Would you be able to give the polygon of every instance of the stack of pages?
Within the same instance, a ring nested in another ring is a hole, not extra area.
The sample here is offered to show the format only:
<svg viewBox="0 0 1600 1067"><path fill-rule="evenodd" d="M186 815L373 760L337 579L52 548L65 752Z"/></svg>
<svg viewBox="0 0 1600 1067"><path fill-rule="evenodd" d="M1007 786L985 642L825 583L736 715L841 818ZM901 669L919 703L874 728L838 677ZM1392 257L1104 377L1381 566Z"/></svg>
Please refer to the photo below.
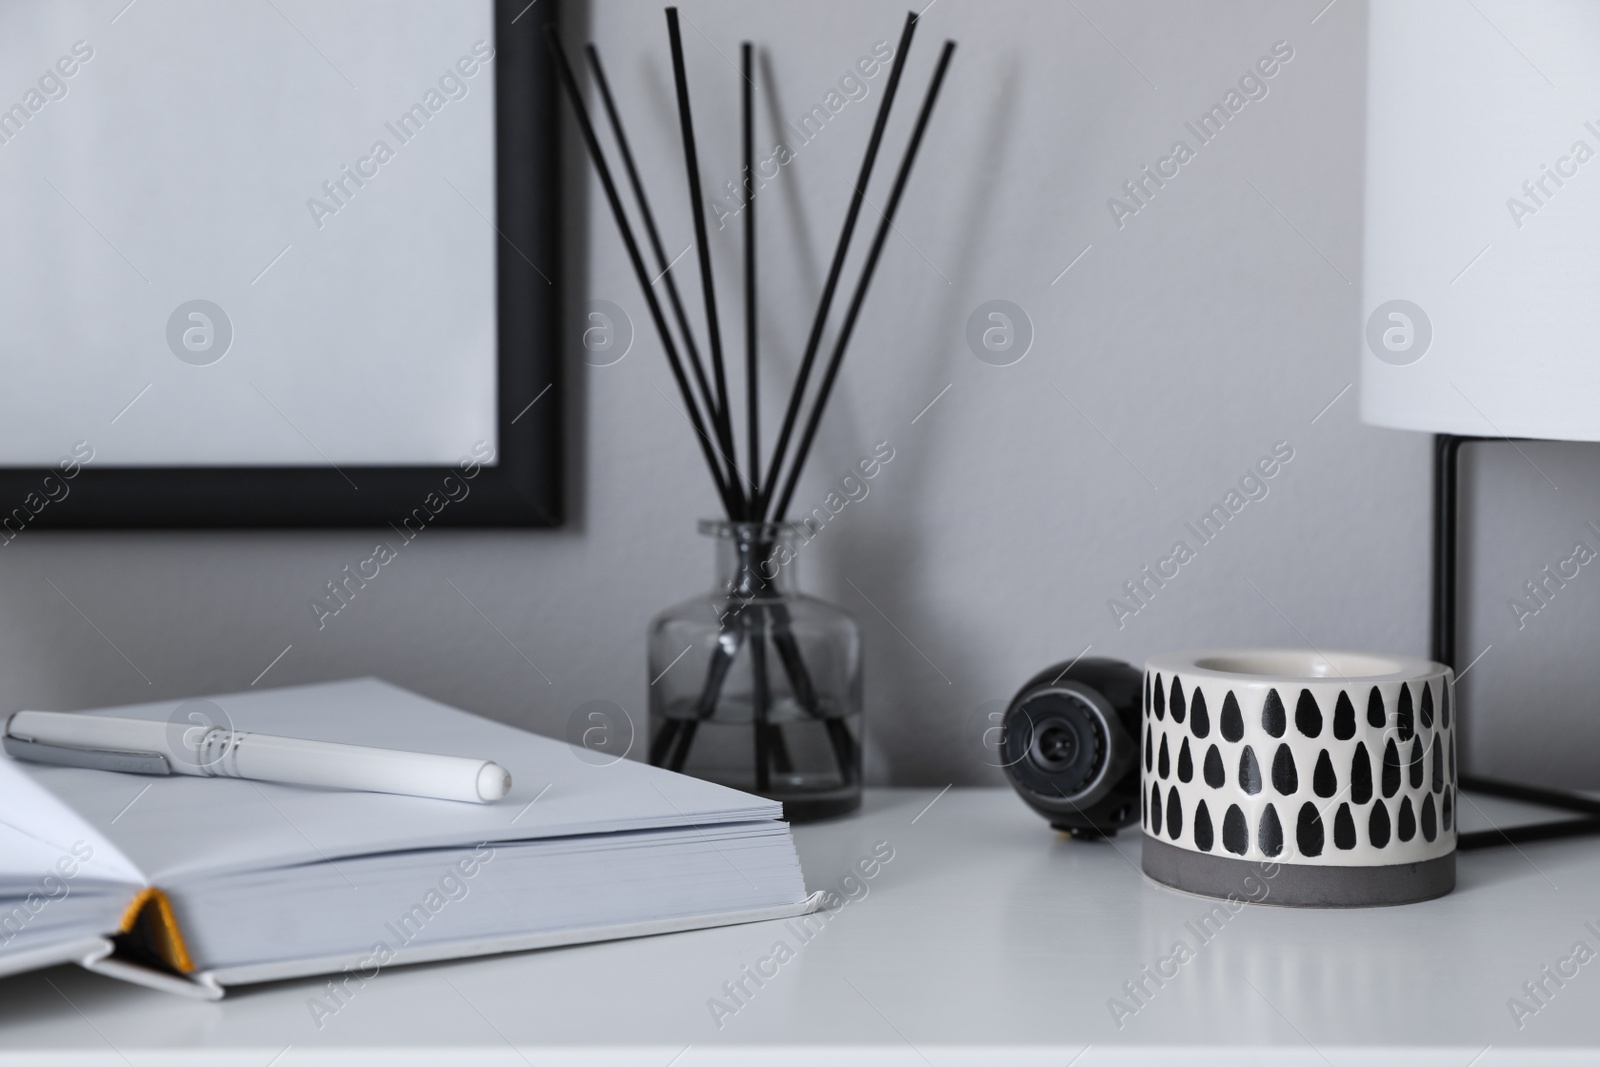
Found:
<svg viewBox="0 0 1600 1067"><path fill-rule="evenodd" d="M336 791L223 778L145 776L34 764L0 755L0 975L69 962L146 985L214 1000L230 985L566 944L800 915L810 908L793 842L776 802L627 760L596 766L592 753L467 714L374 679L210 697L236 730L494 760L509 770L515 783L508 798L484 805L385 794ZM109 715L169 720L177 702L103 709Z"/></svg>

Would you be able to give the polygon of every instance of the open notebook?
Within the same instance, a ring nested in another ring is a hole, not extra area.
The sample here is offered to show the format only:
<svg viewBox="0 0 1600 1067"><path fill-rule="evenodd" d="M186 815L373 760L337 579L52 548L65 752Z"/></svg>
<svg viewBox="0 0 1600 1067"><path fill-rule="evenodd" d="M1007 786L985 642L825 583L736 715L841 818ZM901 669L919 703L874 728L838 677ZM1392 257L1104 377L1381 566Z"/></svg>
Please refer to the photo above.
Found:
<svg viewBox="0 0 1600 1067"><path fill-rule="evenodd" d="M491 759L509 769L515 783L508 798L486 805L215 778L153 777L25 763L0 754L0 975L69 962L156 988L215 1000L230 985L341 971L366 976L392 965L665 932L802 914L810 908L792 839L775 802L628 760L597 767L568 745L470 715L377 680L360 680L211 697L238 730ZM167 720L177 701L103 710L104 714Z"/></svg>

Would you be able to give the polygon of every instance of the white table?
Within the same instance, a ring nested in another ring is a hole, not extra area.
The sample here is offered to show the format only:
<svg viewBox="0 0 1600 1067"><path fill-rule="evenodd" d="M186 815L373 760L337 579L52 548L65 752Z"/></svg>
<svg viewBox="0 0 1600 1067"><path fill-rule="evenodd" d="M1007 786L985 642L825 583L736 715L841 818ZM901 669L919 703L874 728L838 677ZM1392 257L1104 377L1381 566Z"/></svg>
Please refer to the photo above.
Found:
<svg viewBox="0 0 1600 1067"><path fill-rule="evenodd" d="M1517 1029L1506 1002L1582 941L1599 952L1600 870L1600 840L1505 848L1464 855L1457 891L1444 899L1399 908L1322 912L1246 906L1203 945L1192 930L1213 904L1150 884L1139 874L1137 832L1098 844L1059 838L1006 790L954 790L937 797L935 790L873 790L861 816L796 831L809 887L835 887L876 842L887 841L894 856L808 944L779 922L383 972L319 1031L306 1004L321 983L307 980L234 991L221 1003L189 1002L66 968L0 980L0 1064L215 1064L286 1067L320 1064L625 1064L652 1067L773 1063L952 1065L1008 1062L1083 1067L1105 1064L1507 1064L1600 1062L1600 957L1586 965ZM719 1029L707 1004L765 956L781 938L796 951ZM1161 968L1180 939L1194 949L1119 1027L1107 1003L1148 968ZM1505 820L1514 808L1463 804L1466 829Z"/></svg>

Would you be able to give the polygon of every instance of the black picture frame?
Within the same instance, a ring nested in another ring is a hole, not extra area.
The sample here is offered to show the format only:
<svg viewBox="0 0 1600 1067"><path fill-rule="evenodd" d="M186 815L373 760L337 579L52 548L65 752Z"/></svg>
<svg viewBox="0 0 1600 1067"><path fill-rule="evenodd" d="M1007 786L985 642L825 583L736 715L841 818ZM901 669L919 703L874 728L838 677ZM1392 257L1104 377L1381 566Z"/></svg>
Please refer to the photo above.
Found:
<svg viewBox="0 0 1600 1067"><path fill-rule="evenodd" d="M551 527L562 523L561 443L562 439L559 298L559 157L558 88L544 30L558 19L558 0L494 0L495 45L497 290L498 343L496 456L465 482L458 465L346 467L73 467L68 494L48 506L29 504L59 495L63 469L0 467L0 539L22 527L64 529L379 527L400 523L421 511L430 527Z"/></svg>

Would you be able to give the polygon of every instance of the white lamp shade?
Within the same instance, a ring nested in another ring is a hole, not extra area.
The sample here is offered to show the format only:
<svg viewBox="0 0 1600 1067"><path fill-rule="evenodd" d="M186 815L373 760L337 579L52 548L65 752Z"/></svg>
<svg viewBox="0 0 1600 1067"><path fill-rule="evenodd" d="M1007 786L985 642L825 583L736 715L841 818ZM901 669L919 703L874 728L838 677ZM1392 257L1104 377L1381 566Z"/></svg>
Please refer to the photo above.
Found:
<svg viewBox="0 0 1600 1067"><path fill-rule="evenodd" d="M1366 422L1390 427L1460 435L1600 440L1600 63L1600 4L1587 0L1371 0L1361 361L1361 415Z"/></svg>

